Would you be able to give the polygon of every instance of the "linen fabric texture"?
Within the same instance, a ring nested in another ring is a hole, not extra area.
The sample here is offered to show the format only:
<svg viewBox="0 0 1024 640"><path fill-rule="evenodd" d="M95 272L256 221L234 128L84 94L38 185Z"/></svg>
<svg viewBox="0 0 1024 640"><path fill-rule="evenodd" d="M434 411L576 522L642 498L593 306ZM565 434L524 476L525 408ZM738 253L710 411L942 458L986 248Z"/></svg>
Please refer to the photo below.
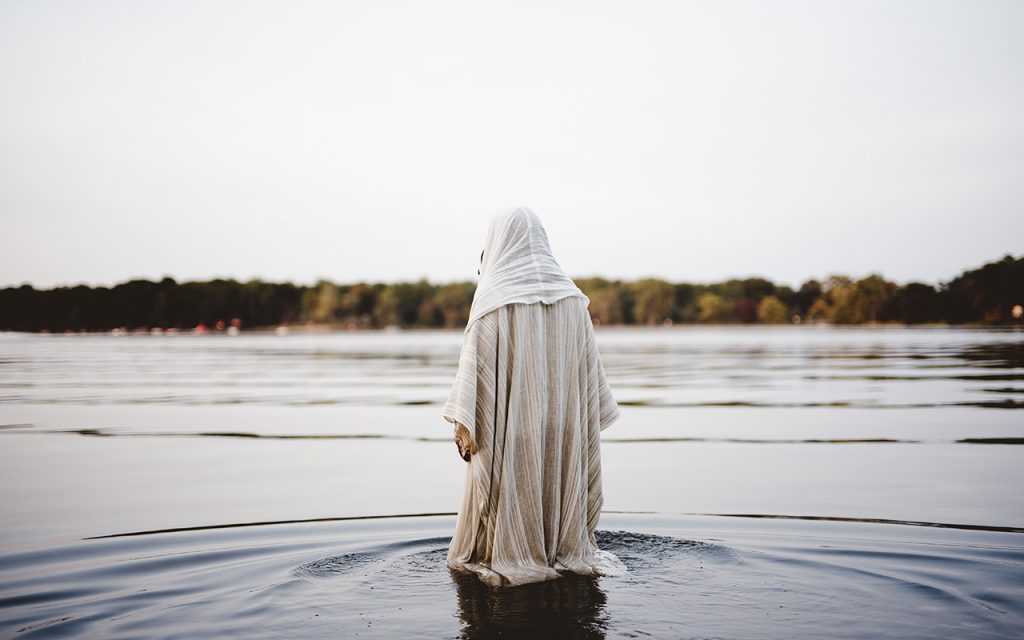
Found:
<svg viewBox="0 0 1024 640"><path fill-rule="evenodd" d="M545 229L536 214L528 208L518 208L499 212L493 217L486 237L481 266L481 275L474 295L466 328L467 333L476 320L504 304L544 302L549 304L568 296L581 297L589 306L589 299L563 271L553 255Z"/></svg>
<svg viewBox="0 0 1024 640"><path fill-rule="evenodd" d="M500 213L493 218L485 247L481 276L461 348L458 372L442 414L448 422L465 424L472 439L472 456L467 466L464 495L446 560L450 569L475 572L483 582L493 586L510 586L558 578L563 571L586 575L621 575L626 568L614 554L598 548L595 536L603 501L599 434L621 416L607 381L588 310L589 301L561 270L551 253L543 228L533 211L521 208Z"/></svg>

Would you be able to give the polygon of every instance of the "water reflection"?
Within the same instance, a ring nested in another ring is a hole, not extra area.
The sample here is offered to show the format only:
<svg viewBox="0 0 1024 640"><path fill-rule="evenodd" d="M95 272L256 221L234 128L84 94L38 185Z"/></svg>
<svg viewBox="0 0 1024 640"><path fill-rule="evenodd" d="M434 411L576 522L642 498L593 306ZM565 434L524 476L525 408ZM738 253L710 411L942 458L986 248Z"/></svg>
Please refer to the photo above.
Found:
<svg viewBox="0 0 1024 640"><path fill-rule="evenodd" d="M606 592L599 586L599 578L568 573L559 579L537 583L494 589L481 582L474 574L449 570L457 590L458 613L462 624L460 638L475 640L498 638L511 638L604 639L609 621L605 608L607 601Z"/></svg>
<svg viewBox="0 0 1024 640"><path fill-rule="evenodd" d="M1024 340L1009 342L983 343L969 345L957 354L957 357L970 362L972 366L996 368L1024 368Z"/></svg>

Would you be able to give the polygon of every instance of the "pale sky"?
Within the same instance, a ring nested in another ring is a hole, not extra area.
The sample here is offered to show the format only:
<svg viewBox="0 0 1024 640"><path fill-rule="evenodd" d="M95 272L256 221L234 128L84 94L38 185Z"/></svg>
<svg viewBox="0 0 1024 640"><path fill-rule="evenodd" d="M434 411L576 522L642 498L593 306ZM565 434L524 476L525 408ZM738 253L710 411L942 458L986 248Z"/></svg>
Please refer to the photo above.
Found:
<svg viewBox="0 0 1024 640"><path fill-rule="evenodd" d="M875 271L897 281L946 281L965 269L1024 249L1024 2L824 2L424 2L88 1L6 0L0 8L0 285L114 284L132 278L261 278L274 281L474 280L488 220L501 207L528 205L543 219L557 260L570 276L661 277L673 281L708 282L756 275L791 285L837 272L859 277Z"/></svg>

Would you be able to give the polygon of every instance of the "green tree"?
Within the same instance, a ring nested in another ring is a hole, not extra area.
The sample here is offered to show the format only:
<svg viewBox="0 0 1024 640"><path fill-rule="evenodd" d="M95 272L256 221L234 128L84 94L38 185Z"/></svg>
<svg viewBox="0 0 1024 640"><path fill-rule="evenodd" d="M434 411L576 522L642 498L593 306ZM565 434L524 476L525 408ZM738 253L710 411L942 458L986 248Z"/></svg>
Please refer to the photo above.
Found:
<svg viewBox="0 0 1024 640"><path fill-rule="evenodd" d="M726 322L732 319L732 307L726 299L716 293L706 292L699 296L697 303L699 310L699 317L702 322Z"/></svg>
<svg viewBox="0 0 1024 640"><path fill-rule="evenodd" d="M440 313L441 323L444 327L451 328L464 327L467 323L476 287L474 282L461 282L447 285L440 287L433 297L433 305Z"/></svg>
<svg viewBox="0 0 1024 640"><path fill-rule="evenodd" d="M1003 323L1012 322L1012 309L1014 305L1024 304L1024 257L1015 259L1009 253L1000 260L988 263L979 268L966 271L948 283L943 283L940 288L940 303L943 315L954 323L964 322Z"/></svg>
<svg viewBox="0 0 1024 640"><path fill-rule="evenodd" d="M821 282L812 279L803 283L799 289L795 294L792 303L797 313L802 317L809 317L811 308L823 293L823 287Z"/></svg>
<svg viewBox="0 0 1024 640"><path fill-rule="evenodd" d="M621 288L614 285L610 285L587 294L590 300L589 310L592 318L598 325L615 325L623 323Z"/></svg>
<svg viewBox="0 0 1024 640"><path fill-rule="evenodd" d="M380 291L380 288L372 287L363 283L358 283L346 288L339 303L339 315L347 322L353 322L363 326L371 324Z"/></svg>
<svg viewBox="0 0 1024 640"><path fill-rule="evenodd" d="M341 322L367 326L465 326L476 285L470 281L435 286L425 281L391 284L335 284L324 279L311 286L253 280L243 283L230 279L180 283L167 276L159 281L133 280L110 287L75 286L38 290L29 285L0 289L0 329L21 331L106 330L113 328L177 327L186 328L238 318L246 329L304 320L325 323ZM823 281L808 280L796 291L761 278L733 279L711 284L672 283L652 278L631 282L593 278L576 279L577 284L591 298L590 313L597 324L659 323L667 318L685 322L784 321L793 311L805 318L836 323L892 322L1013 323L1012 308L1024 303L1024 258L1006 257L967 271L937 288L920 282L899 286L875 273L856 281L842 275L831 275Z"/></svg>
<svg viewBox="0 0 1024 640"><path fill-rule="evenodd" d="M335 322L340 299L338 288L335 284L325 280L321 280L316 284L315 288L307 292L305 307L307 316L313 323L331 323Z"/></svg>
<svg viewBox="0 0 1024 640"><path fill-rule="evenodd" d="M666 319L670 319L672 314L675 293L671 284L660 279L646 278L634 282L632 286L634 294L634 312L635 320L639 323L652 325L661 323Z"/></svg>
<svg viewBox="0 0 1024 640"><path fill-rule="evenodd" d="M401 324L400 302L396 291L391 287L385 287L380 292L376 299L376 303L373 309L372 316L373 325L378 327L397 326Z"/></svg>
<svg viewBox="0 0 1024 640"><path fill-rule="evenodd" d="M898 291L896 300L897 316L900 321L909 324L936 322L939 318L939 294L935 287L923 283L911 282Z"/></svg>
<svg viewBox="0 0 1024 640"><path fill-rule="evenodd" d="M887 281L878 274L872 274L855 282L849 302L853 307L851 314L855 322L864 323L884 322L890 319L891 304L897 294L898 286L891 282Z"/></svg>
<svg viewBox="0 0 1024 640"><path fill-rule="evenodd" d="M697 288L695 285L687 283L679 283L673 285L675 299L674 300L674 315L673 320L684 322L692 322L696 321L699 311L696 304Z"/></svg>
<svg viewBox="0 0 1024 640"><path fill-rule="evenodd" d="M768 324L781 324L790 322L790 315L786 306L779 298L769 295L761 299L757 309L757 317L760 322Z"/></svg>
<svg viewBox="0 0 1024 640"><path fill-rule="evenodd" d="M633 287L618 280L610 280L599 278L580 278L574 279L577 285L590 300L589 310L592 318L597 324L632 324L633 320L633 313L635 296Z"/></svg>

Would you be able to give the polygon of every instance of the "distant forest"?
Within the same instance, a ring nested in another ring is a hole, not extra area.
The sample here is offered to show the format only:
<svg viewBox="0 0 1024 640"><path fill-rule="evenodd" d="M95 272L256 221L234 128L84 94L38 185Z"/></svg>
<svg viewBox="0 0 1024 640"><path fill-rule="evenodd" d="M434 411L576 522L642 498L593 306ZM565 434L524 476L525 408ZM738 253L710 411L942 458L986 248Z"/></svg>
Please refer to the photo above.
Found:
<svg viewBox="0 0 1024 640"><path fill-rule="evenodd" d="M396 326L408 328L464 328L477 283L470 281L434 285L426 281L386 284L318 282L312 286L254 281L217 280L179 283L167 276L160 281L134 280L111 287L72 286L38 290L29 285L0 289L0 330L64 332L123 330L130 331L261 328L300 324L356 329ZM582 277L574 280L590 299L589 311L596 325L662 325L682 323L749 323L780 324L802 323L859 324L879 323L1020 324L1024 300L1024 259L1008 255L937 286L916 281L900 286L876 274L855 280L841 274L804 282L797 290L762 278L732 279L712 284L674 283L652 278L629 281Z"/></svg>

